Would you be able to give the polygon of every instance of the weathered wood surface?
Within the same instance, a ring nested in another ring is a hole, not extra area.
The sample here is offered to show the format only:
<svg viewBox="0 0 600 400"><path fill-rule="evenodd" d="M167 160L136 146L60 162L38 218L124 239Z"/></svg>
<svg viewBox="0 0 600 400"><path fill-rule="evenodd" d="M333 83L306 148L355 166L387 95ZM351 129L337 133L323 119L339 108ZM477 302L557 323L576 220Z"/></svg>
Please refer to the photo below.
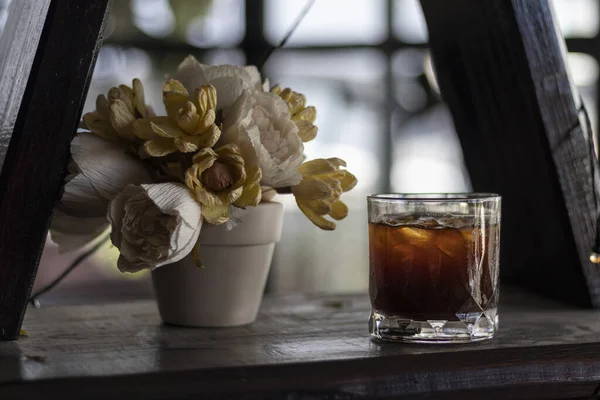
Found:
<svg viewBox="0 0 600 400"><path fill-rule="evenodd" d="M51 0L22 0L18 2L13 2L9 7L9 16L0 39L0 93L3 93L0 97L0 172L6 154L30 71L33 63L49 5Z"/></svg>
<svg viewBox="0 0 600 400"><path fill-rule="evenodd" d="M9 20L22 16L27 26L9 23L2 35L2 40L13 39L8 66L3 64L0 81L3 100L8 94L8 103L3 103L6 118L12 125L12 133L0 174L0 340L14 339L17 335L36 272L39 259L46 237L49 218L60 188L63 172L67 162L70 141L76 130L91 77L109 7L109 0L82 1L78 0L53 0L49 2L36 0L24 1L12 1ZM35 36L40 38L33 58ZM25 86L29 64L33 59L33 64ZM6 79L16 79L14 83L8 85ZM2 137L7 135L3 124ZM32 35L28 40L24 35Z"/></svg>
<svg viewBox="0 0 600 400"><path fill-rule="evenodd" d="M594 242L595 216L590 158L586 141L588 134L579 122L579 105L577 91L571 84L565 64L564 42L553 19L549 1L511 0L421 0L429 29L430 44L441 92L452 113L474 190L499 192L503 197L502 273L503 279L521 283L546 294L578 304L600 306L600 268L589 261L590 250Z"/></svg>
<svg viewBox="0 0 600 400"><path fill-rule="evenodd" d="M101 306L61 306L27 310L24 326L30 336L14 342L0 343L0 398L43 398L50 394L54 397L99 399L117 395L130 398L265 398L310 399L321 398L351 399L360 398L436 398L432 393L443 394L443 399L547 399L592 398L600 385L600 311L575 309L504 289L501 310L501 333L489 342L467 345L412 345L382 344L371 341L367 334L368 300L365 295L266 297L257 322L249 326L225 329L192 329L162 325L154 302L146 300Z"/></svg>

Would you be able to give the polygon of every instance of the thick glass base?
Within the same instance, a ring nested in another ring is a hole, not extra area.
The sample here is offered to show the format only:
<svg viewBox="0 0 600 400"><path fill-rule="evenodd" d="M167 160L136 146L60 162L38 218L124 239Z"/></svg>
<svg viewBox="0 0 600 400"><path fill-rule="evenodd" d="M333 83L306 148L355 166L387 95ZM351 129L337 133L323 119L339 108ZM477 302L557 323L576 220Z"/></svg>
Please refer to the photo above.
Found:
<svg viewBox="0 0 600 400"><path fill-rule="evenodd" d="M495 308L482 313L456 314L457 320L452 321L446 320L430 320L420 321L394 316L387 316L374 311L371 315L369 322L370 335L381 340L399 342L422 343L469 343L493 338L498 328L498 316Z"/></svg>

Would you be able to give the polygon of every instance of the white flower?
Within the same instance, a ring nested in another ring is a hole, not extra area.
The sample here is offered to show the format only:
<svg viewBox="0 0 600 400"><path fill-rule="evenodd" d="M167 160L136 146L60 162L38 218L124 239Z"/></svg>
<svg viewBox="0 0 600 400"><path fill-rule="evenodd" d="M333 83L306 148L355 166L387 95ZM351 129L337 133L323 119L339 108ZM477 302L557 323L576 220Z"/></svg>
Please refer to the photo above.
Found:
<svg viewBox="0 0 600 400"><path fill-rule="evenodd" d="M223 115L225 116L230 108L245 89L259 90L264 90L258 69L254 66L245 66L243 67L231 65L209 66L201 64L192 56L187 56L179 66L174 78L182 83L189 93L194 93L195 90L205 85L211 85L216 88L217 94L217 109L224 111Z"/></svg>
<svg viewBox="0 0 600 400"><path fill-rule="evenodd" d="M193 194L185 185L177 183L164 183L160 184L131 185L126 188L111 202L108 212L108 218L111 224L111 240L121 253L118 262L119 269L124 272L135 272L145 269L152 269L181 260L191 252L197 242L201 226L201 208L194 198Z"/></svg>
<svg viewBox="0 0 600 400"><path fill-rule="evenodd" d="M298 170L304 159L304 149L302 141L299 136L297 126L290 118L288 108L285 102L275 94L267 92L245 90L232 108L224 123L221 139L223 143L234 143L238 145L247 164L251 165L258 164L262 171L262 179L261 184L265 186L278 187L295 186L302 180L302 176Z"/></svg>
<svg viewBox="0 0 600 400"><path fill-rule="evenodd" d="M127 153L117 142L108 140L88 132L83 132L76 135L71 144L71 153L73 161L69 166L69 171L61 200L57 204L54 211L50 229L52 240L58 244L60 252L69 251L82 246L94 239L108 228L108 221L106 217L109 202L129 184L137 184L150 182L151 178L146 168L135 156Z"/></svg>

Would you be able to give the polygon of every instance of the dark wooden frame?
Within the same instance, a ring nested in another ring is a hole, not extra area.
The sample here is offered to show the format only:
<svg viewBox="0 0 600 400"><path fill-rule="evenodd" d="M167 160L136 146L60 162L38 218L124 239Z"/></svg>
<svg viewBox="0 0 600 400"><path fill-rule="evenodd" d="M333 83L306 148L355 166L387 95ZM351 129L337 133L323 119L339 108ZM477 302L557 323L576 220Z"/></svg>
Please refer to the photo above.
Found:
<svg viewBox="0 0 600 400"><path fill-rule="evenodd" d="M82 1L78 0L20 0L13 3L13 7L28 7L35 11L12 14L8 18L20 17L30 28L19 33L40 38L37 46L24 46L21 52L12 52L9 58L1 61L3 66L23 64L23 60L33 60L26 86L12 85L9 121L14 121L12 135L0 174L0 340L11 340L17 338L45 240L51 212L61 186L61 180L68 157L70 140L76 130L91 78L111 0ZM47 6L47 15L40 11ZM19 102L20 107L14 107L14 102ZM13 78L23 77L21 72Z"/></svg>
<svg viewBox="0 0 600 400"><path fill-rule="evenodd" d="M421 0L429 28L431 49L442 94L452 113L474 189L478 191L493 191L503 194L502 267L509 269L508 278L551 296L584 306L600 306L600 268L588 261L595 235L595 210L591 160L587 139L589 134L582 123L578 93L571 83L565 63L565 44L553 18L549 0L485 0Z"/></svg>

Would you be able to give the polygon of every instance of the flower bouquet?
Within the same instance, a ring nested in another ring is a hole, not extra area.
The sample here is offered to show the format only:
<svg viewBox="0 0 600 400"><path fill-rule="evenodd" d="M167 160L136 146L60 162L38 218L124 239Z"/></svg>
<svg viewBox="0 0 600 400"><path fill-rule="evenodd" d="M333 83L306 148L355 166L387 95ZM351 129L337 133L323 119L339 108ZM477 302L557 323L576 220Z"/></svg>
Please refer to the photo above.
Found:
<svg viewBox="0 0 600 400"><path fill-rule="evenodd" d="M123 273L151 269L161 313L165 321L188 325L234 325L251 322L256 318L275 242L280 238L283 212L281 204L271 201L277 193L293 195L301 211L320 229L335 230L335 221L345 218L349 210L339 197L356 185L356 177L344 169L346 163L338 158L305 160L303 143L314 139L317 133L315 108L306 105L305 95L267 83L254 66L205 66L189 55L162 87L162 96L166 115L158 115L146 104L143 83L134 78L131 87L123 85L109 89L108 96L98 95L95 111L85 114L71 145L71 156L62 197L56 205L50 230L52 238L64 252L86 244L110 228L110 240L119 250L118 267Z"/></svg>

